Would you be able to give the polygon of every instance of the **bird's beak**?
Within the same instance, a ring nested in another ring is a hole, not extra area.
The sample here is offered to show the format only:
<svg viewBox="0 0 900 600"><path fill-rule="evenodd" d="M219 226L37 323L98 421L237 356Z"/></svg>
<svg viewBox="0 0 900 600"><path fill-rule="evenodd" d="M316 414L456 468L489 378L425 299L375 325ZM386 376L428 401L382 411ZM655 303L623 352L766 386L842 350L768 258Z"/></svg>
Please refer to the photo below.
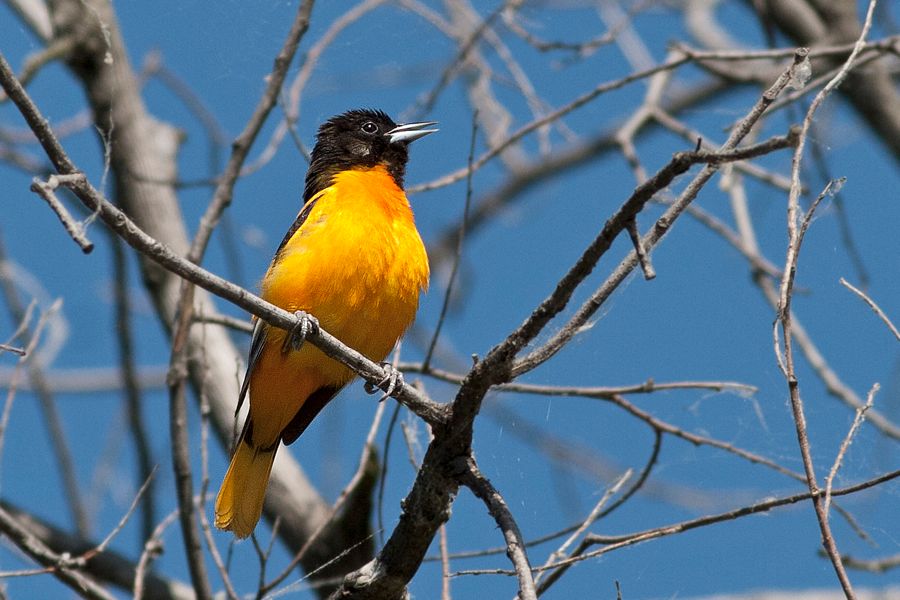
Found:
<svg viewBox="0 0 900 600"><path fill-rule="evenodd" d="M416 123L401 124L384 134L388 137L391 144L401 142L409 143L427 135L438 131L438 129L426 129L429 127L437 124L437 122L414 122Z"/></svg>

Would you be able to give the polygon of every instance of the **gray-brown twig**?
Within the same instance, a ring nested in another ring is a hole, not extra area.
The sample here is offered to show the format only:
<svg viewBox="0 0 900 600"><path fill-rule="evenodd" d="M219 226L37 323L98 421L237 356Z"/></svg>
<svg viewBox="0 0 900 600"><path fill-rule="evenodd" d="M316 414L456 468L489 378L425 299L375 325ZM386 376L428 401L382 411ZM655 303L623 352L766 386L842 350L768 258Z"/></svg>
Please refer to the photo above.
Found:
<svg viewBox="0 0 900 600"><path fill-rule="evenodd" d="M518 599L523 600L536 600L537 596L523 537L515 520L501 494L479 470L474 458L470 456L462 466L462 471L459 475L460 481L467 487L487 506L488 510L497 523L505 539L507 550L507 554L514 566L519 584Z"/></svg>

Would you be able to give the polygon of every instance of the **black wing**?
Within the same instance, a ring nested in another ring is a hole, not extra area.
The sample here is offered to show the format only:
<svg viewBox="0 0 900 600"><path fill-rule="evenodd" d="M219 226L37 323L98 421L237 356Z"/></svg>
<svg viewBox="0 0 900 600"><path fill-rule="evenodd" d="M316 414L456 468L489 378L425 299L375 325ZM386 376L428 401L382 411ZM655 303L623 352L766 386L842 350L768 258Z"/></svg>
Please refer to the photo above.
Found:
<svg viewBox="0 0 900 600"><path fill-rule="evenodd" d="M268 333L269 325L260 319L256 318L252 336L251 345L245 377L242 383L235 413L236 416L246 398L252 370L262 353Z"/></svg>
<svg viewBox="0 0 900 600"><path fill-rule="evenodd" d="M276 251L274 261L278 260L280 254L288 242L299 229L300 229L307 219L317 201L318 201L319 196L318 194L306 203L286 233L279 246Z"/></svg>

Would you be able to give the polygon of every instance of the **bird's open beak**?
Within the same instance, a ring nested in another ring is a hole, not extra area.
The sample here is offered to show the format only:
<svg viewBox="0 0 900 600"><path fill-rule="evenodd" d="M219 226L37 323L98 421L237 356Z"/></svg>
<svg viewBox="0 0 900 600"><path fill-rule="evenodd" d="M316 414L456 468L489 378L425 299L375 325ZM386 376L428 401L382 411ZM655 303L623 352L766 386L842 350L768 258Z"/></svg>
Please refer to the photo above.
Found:
<svg viewBox="0 0 900 600"><path fill-rule="evenodd" d="M404 142L409 143L427 135L438 131L438 129L426 129L429 127L437 124L437 122L416 122L414 123L402 124L389 131L385 134L389 139L390 143Z"/></svg>

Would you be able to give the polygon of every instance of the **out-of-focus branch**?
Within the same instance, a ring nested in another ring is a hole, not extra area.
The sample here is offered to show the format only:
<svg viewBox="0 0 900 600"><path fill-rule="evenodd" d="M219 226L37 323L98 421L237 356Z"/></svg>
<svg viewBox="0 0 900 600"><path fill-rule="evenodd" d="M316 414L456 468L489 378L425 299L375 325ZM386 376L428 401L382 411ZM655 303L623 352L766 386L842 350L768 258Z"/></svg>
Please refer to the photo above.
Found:
<svg viewBox="0 0 900 600"><path fill-rule="evenodd" d="M847 555L842 556L844 563L847 568L878 573L883 573L900 567L900 553L886 558L876 559L863 559L857 558Z"/></svg>
<svg viewBox="0 0 900 600"><path fill-rule="evenodd" d="M525 191L542 182L565 175L569 171L601 157L617 148L615 129L597 134L587 140L555 151L552 155L538 159L519 169L495 189L473 203L473 207L467 221L467 231L475 233L515 199L523 197ZM681 94L675 94L670 102L664 104L664 109L674 114L714 97L728 88L718 81L699 85ZM460 230L459 225L452 225L429 246L429 256L434 264L445 261L452 257L457 244L457 237ZM643 127L638 133L645 133L649 128Z"/></svg>
<svg viewBox="0 0 900 600"><path fill-rule="evenodd" d="M140 96L139 82L131 67L117 28L111 27L109 45L99 26L98 15L108 14L109 5L92 6L76 0L61 0L55 4L53 16L59 36L77 29L81 37L68 63L85 88L97 125L108 139L112 128L113 145L109 160L118 200L131 218L107 203L96 190L85 184L78 198L95 208L103 206L107 223L131 244L137 243L156 258L140 255L144 279L163 325L170 333L175 323L180 279L159 266L160 255L166 265L178 264L202 279L201 271L180 258L188 252L188 237L174 188L154 181L176 181L175 160L180 137L174 129L150 117ZM189 337L190 377L195 388L201 387L209 400L216 433L227 447L231 440L238 389L237 366L243 361L225 329L216 326L192 327ZM288 452L281 452L275 462L265 512L281 516L281 534L288 546L297 551L327 517L329 508ZM79 171L64 152L33 103L21 104L27 95L19 89L17 103L59 173L74 174ZM320 546L308 553L309 568L320 565L344 549ZM209 295L198 293L194 299L198 312L207 315L218 314ZM354 360L367 366L372 380L383 380L383 370L357 353ZM236 286L230 286L232 298L243 304L253 296ZM4 89L15 81L11 70L4 69ZM289 313L283 313L284 323L295 321ZM418 397L410 386L405 387L411 398ZM103 23L114 27L115 21L109 17ZM332 338L335 348L342 346ZM107 62L108 51L114 59Z"/></svg>
<svg viewBox="0 0 900 600"><path fill-rule="evenodd" d="M67 504L77 531L80 535L87 536L89 529L89 520L80 488L76 476L75 465L62 421L57 408L55 399L44 377L44 370L39 361L26 357L25 363L31 388L37 396L48 431L50 441L56 460L67 499ZM25 324L27 320L25 317L27 310L21 299L9 271L5 247L0 239L0 291L15 321ZM36 343L35 334L27 325L23 325L23 335L31 339ZM4 60L0 54L0 61Z"/></svg>
<svg viewBox="0 0 900 600"><path fill-rule="evenodd" d="M62 530L4 501L0 501L0 510L10 517L14 518L19 527L58 557L65 556L81 556L97 547L97 543ZM123 590L132 591L137 566L130 560L109 549L92 555L78 568L85 574L97 580L107 582ZM162 600L187 600L195 598L190 585L180 581L164 578L150 571L144 578L144 586L148 596Z"/></svg>
<svg viewBox="0 0 900 600"><path fill-rule="evenodd" d="M113 600L113 596L89 577L81 572L79 561L72 561L68 556L56 552L31 533L28 528L21 523L3 507L0 507L0 531L27 555L46 568L46 572L51 573L61 581L82 596L95 600Z"/></svg>
<svg viewBox="0 0 900 600"><path fill-rule="evenodd" d="M118 346L120 370L123 384L123 393L129 426L134 445L137 468L137 480L149 482L142 500L142 539L145 543L152 535L156 522L154 492L156 488L155 482L151 477L154 466L151 448L141 409L141 393L134 356L134 343L132 334L131 305L129 298L128 273L127 260L122 241L111 235L113 262L115 313L115 335Z"/></svg>
<svg viewBox="0 0 900 600"><path fill-rule="evenodd" d="M28 57L18 78L25 87L36 76L42 67L67 55L72 49L74 45L74 39L67 37L55 38L50 45L35 53ZM0 94L0 103L5 102L9 98L4 94Z"/></svg>
<svg viewBox="0 0 900 600"><path fill-rule="evenodd" d="M752 10L758 11L762 17L792 38L796 43L807 46L845 44L853 44L860 38L863 26L856 15L856 2L820 2L811 0L770 1L760 2L745 0ZM849 74L847 84L841 88L841 92L869 125L869 129L891 152L896 161L900 161L900 96L886 61L873 62L864 72L858 71ZM814 63L814 70L831 69L843 62L841 57L823 59Z"/></svg>
<svg viewBox="0 0 900 600"><path fill-rule="evenodd" d="M46 2L43 0L7 0L7 4L17 13L20 18L32 31L37 37L45 42L49 42L53 34L52 25Z"/></svg>

